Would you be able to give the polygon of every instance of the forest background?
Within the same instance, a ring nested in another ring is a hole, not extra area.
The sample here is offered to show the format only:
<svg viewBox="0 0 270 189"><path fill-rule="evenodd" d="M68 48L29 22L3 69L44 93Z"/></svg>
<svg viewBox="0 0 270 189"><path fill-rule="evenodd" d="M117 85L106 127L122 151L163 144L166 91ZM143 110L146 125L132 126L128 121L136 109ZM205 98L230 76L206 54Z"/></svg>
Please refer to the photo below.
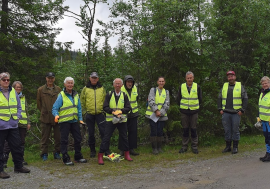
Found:
<svg viewBox="0 0 270 189"><path fill-rule="evenodd" d="M221 117L217 110L217 99L219 91L226 80L226 72L233 69L236 73L237 81L241 82L247 91L249 99L248 108L241 120L240 130L244 133L258 133L253 127L258 113L258 94L260 90L260 78L269 74L270 52L270 5L268 0L137 0L122 1L116 0L110 8L110 21L106 23L95 17L95 9L101 3L106 3L106 0L84 0L79 13L71 12L67 6L63 6L63 0L0 0L0 72L8 71L11 75L11 83L16 80L20 80L24 86L23 92L28 100L30 117L32 128L27 138L28 149L38 148L40 135L39 126L39 112L36 107L36 95L38 87L45 84L45 72L52 71L56 73L56 84L63 88L63 79L68 76L75 78L75 89L80 93L88 80L90 72L98 71L102 83L107 91L112 90L112 80L117 77L123 78L128 74L135 78L139 94L139 144L143 144L149 140L149 123L144 117L146 106L146 101L150 88L156 86L157 76L163 76L167 79L165 87L170 93L171 104L168 114L169 119L164 129L164 135L167 144L180 144L182 134L179 108L175 100L180 84L185 82L185 74L188 70L195 74L195 82L201 86L203 94L203 102L200 108L198 130L200 143L207 145L215 135L223 138L223 130L221 122ZM56 23L68 14L76 20L76 25L85 41L85 48L80 51L71 51L71 42L60 43L55 40L62 28L56 28ZM107 41L114 36L120 36L116 47L112 48ZM99 25L95 36L93 36L93 24ZM118 135L114 134L112 144L117 145Z"/></svg>

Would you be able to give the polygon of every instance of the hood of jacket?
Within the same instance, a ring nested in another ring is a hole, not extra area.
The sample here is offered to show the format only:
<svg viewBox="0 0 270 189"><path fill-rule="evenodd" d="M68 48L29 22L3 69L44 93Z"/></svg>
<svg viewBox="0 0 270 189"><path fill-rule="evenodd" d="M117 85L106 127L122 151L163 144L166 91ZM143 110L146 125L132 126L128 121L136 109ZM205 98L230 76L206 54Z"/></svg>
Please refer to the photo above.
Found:
<svg viewBox="0 0 270 189"><path fill-rule="evenodd" d="M128 90L127 86L126 85L126 81L128 80L132 80L133 82L132 89L133 87L135 83L135 82L134 78L130 75L126 75L124 79L124 85L126 90Z"/></svg>

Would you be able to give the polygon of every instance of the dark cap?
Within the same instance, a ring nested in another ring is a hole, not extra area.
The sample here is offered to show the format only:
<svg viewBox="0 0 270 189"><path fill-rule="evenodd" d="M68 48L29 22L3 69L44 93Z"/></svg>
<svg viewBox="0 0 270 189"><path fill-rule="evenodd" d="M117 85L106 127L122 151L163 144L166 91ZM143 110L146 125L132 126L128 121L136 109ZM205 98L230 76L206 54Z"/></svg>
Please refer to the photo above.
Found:
<svg viewBox="0 0 270 189"><path fill-rule="evenodd" d="M46 75L46 77L55 77L55 74L52 72L48 72Z"/></svg>
<svg viewBox="0 0 270 189"><path fill-rule="evenodd" d="M233 71L228 71L226 75L228 76L229 75L235 75L235 72Z"/></svg>
<svg viewBox="0 0 270 189"><path fill-rule="evenodd" d="M98 78L99 77L97 73L98 72L92 72L90 75L90 77L97 77Z"/></svg>

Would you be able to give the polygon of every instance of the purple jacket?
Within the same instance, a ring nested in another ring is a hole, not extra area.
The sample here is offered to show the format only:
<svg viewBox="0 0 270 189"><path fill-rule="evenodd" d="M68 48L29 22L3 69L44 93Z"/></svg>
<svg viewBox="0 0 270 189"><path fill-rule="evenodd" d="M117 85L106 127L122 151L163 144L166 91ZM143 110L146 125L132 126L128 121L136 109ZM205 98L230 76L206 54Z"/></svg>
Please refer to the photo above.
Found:
<svg viewBox="0 0 270 189"><path fill-rule="evenodd" d="M18 126L18 120L14 120L12 117L9 121L4 121L0 119L0 130L4 130L17 128ZM22 112L21 106L20 99L17 93L15 92L16 93L17 105L17 115L20 120L21 117L21 110ZM11 85L10 87L9 85L9 94L12 89ZM0 93L2 93L1 87L0 89ZM9 99L9 95L8 93L8 97Z"/></svg>

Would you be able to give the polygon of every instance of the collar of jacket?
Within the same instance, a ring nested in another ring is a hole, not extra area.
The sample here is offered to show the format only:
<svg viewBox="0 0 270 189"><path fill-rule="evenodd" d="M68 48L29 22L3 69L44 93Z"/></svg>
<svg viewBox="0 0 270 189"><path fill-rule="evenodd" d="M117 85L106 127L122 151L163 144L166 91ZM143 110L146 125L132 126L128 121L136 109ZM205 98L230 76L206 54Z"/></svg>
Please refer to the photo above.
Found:
<svg viewBox="0 0 270 189"><path fill-rule="evenodd" d="M270 91L269 87L268 89L263 89L262 87L261 92L266 94L267 93Z"/></svg>
<svg viewBox="0 0 270 189"><path fill-rule="evenodd" d="M11 85L10 84L8 89L9 91L9 93L12 89ZM0 86L0 91L2 91L2 88Z"/></svg>
<svg viewBox="0 0 270 189"><path fill-rule="evenodd" d="M86 86L88 88L94 88L90 81L89 80ZM100 82L98 80L96 87L97 88L101 88L102 86Z"/></svg>
<svg viewBox="0 0 270 189"><path fill-rule="evenodd" d="M71 95L74 99L74 96L78 93L76 91L72 89L72 95ZM70 95L71 94L67 92L65 87L63 90L66 95Z"/></svg>

